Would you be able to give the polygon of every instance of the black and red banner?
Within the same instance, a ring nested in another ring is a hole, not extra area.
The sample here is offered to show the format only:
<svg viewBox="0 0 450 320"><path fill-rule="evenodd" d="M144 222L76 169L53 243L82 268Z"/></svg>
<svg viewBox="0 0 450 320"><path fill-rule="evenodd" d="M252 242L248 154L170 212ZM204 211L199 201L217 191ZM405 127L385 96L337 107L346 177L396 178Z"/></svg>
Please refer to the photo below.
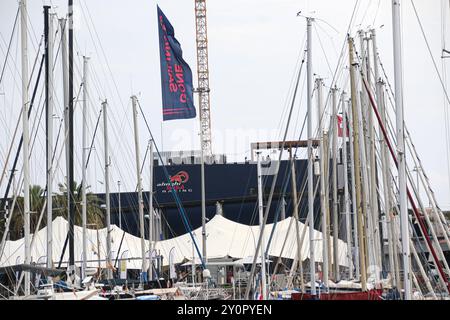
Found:
<svg viewBox="0 0 450 320"><path fill-rule="evenodd" d="M163 115L163 120L189 119L196 117L196 112L193 100L193 94L192 73L189 66L182 57L182 51L181 46L175 37L174 31L175 30L158 5L157 9L159 32L160 60L161 70L162 97Z"/></svg>

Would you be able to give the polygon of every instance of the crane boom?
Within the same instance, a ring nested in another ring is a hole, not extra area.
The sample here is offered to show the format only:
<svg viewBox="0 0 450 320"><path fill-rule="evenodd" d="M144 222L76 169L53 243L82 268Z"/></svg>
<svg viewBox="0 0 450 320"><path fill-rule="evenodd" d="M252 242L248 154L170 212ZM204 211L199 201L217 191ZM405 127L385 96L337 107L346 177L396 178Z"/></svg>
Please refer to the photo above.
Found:
<svg viewBox="0 0 450 320"><path fill-rule="evenodd" d="M195 0L196 33L197 55L197 65L198 83L200 123L201 146L204 156L208 157L212 156L211 128L210 109L210 97L209 78L208 55L207 21L206 16L206 0Z"/></svg>

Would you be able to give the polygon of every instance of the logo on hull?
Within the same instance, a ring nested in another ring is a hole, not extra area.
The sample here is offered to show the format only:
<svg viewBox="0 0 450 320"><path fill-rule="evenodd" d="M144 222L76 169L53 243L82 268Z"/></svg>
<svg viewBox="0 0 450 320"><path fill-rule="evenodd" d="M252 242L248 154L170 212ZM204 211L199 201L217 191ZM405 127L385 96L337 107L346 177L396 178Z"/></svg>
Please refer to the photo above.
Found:
<svg viewBox="0 0 450 320"><path fill-rule="evenodd" d="M180 171L174 175L170 176L170 182L172 183L164 182L157 184L157 187L162 187L161 193L165 193L170 192L173 186L174 190L178 192L192 192L192 189L186 187L185 185L189 180L189 176L188 172L184 171Z"/></svg>

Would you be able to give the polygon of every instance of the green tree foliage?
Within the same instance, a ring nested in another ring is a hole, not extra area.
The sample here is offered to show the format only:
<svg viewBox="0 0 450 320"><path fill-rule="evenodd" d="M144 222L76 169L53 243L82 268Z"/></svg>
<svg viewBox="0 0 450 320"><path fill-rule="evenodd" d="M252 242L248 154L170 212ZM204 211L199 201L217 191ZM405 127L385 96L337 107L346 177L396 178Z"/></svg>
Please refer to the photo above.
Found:
<svg viewBox="0 0 450 320"><path fill-rule="evenodd" d="M45 203L46 203L45 190L40 186L34 185L30 187L30 207L31 211L30 220L30 229L32 234L35 230L42 210L45 210L39 228L40 229L47 225L47 217ZM102 201L93 193L87 193L87 224L95 225L99 228L104 227L104 213L100 206ZM23 237L24 218L23 211L23 197L18 197L17 200L10 225L10 239L15 240ZM59 216L64 217L67 221L68 217L68 204L67 185L59 183L58 186L59 193L53 194L53 219ZM75 213L75 225L82 226L82 212L81 201L82 197L81 190L81 185L75 183L74 187ZM5 219L0 222L0 235L4 233Z"/></svg>

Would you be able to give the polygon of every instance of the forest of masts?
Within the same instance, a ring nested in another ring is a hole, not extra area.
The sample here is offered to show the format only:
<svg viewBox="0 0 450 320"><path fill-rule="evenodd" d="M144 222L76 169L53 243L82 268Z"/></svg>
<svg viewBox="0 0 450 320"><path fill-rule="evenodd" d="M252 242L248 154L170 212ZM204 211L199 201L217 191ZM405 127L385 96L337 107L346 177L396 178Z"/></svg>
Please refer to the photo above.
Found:
<svg viewBox="0 0 450 320"><path fill-rule="evenodd" d="M324 287L329 289L329 281L360 280L363 292L388 280L388 286L403 292L405 298L410 300L414 292L435 299L449 292L448 280L450 270L443 251L443 246L450 246L448 222L438 204L403 118L403 98L401 72L401 40L396 34L399 27L394 25L394 50L395 78L393 83L387 78L377 46L375 29L360 30L355 38L348 36L347 41L348 67L345 71L348 84L345 90L334 86L330 87L324 103L324 81L316 75L314 86L307 94L316 100L314 107L308 100L308 117L312 116L311 111L317 114L316 132L312 135L309 127L308 138L320 140L318 148L310 147L308 170L316 176L312 189L320 198L323 264L311 262L307 273L310 280L323 281ZM337 263L339 255L338 236L347 242L347 264L350 268L340 268ZM290 275L297 274L297 283L303 290L305 281L300 263ZM307 18L309 29L314 22L314 18ZM310 208L307 223L313 222ZM311 293L316 295L316 289L311 286ZM313 62L306 59L310 69ZM298 241L304 242L304 233ZM315 278L320 270L320 279ZM308 32L308 43L312 40Z"/></svg>

